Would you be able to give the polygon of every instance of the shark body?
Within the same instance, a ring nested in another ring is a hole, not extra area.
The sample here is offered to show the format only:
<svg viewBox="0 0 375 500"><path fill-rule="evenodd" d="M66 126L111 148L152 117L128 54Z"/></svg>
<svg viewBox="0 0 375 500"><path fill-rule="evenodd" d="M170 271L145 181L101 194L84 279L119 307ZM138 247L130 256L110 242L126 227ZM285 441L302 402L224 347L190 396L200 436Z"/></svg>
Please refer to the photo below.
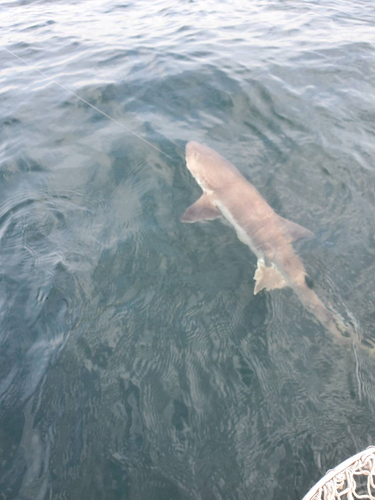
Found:
<svg viewBox="0 0 375 500"><path fill-rule="evenodd" d="M182 222L192 223L204 220L213 220L222 216L233 226L239 239L249 247L258 258L257 268L254 276L255 284L254 295L263 289L272 290L290 286L295 291L302 303L317 319L325 327L341 341L347 343L350 339L342 336L345 328L339 317L328 309L306 282L307 273L301 260L294 251L292 243L302 237L308 237L313 235L310 231L297 224L283 218L275 212L257 190L239 171L234 165L208 146L195 142L189 142L186 147L186 161L187 167L203 191L202 196L184 212L181 218Z"/></svg>

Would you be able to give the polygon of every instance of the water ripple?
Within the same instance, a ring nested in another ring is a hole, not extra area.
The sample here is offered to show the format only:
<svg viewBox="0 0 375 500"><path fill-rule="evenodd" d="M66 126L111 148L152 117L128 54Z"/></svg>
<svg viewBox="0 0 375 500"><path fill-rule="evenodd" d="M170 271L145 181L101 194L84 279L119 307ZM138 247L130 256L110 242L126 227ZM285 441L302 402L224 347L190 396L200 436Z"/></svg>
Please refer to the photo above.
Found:
<svg viewBox="0 0 375 500"><path fill-rule="evenodd" d="M318 2L240 1L92 1L89 8L81 3L18 0L1 4L2 44L31 65L26 67L7 52L2 52L0 130L0 435L2 463L0 486L3 498L169 498L192 499L300 498L327 469L373 442L374 377L373 360L362 351L342 350L302 307L290 289L253 295L255 258L220 221L199 225L181 225L180 215L201 193L185 167L183 150L187 140L206 142L232 161L281 215L311 229L316 238L295 245L320 296L356 327L362 342L373 343L374 263L374 73L374 9L370 2ZM71 90L168 155L157 152L66 90Z"/></svg>

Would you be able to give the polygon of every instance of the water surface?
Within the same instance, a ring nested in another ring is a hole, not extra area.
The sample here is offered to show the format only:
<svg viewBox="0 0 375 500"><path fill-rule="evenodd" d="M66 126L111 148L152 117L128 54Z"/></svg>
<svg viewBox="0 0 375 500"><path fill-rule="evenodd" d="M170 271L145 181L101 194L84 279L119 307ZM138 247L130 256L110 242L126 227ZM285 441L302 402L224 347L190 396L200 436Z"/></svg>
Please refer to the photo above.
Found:
<svg viewBox="0 0 375 500"><path fill-rule="evenodd" d="M188 140L203 141L231 160L280 214L314 231L315 239L295 245L321 298L358 324L363 341L374 342L375 260L374 220L375 214L375 8L371 1L231 1L41 1L15 0L1 2L0 124L0 499L72 499L76 498L174 500L300 499L327 469L374 442L375 360L364 352L342 347L302 306L290 289L253 295L256 258L221 221L190 225L180 224L180 215L201 193L186 168L183 150ZM110 120L54 82L82 97L122 124ZM129 128L156 148L136 138L121 127ZM2 49L9 49L27 64Z"/></svg>

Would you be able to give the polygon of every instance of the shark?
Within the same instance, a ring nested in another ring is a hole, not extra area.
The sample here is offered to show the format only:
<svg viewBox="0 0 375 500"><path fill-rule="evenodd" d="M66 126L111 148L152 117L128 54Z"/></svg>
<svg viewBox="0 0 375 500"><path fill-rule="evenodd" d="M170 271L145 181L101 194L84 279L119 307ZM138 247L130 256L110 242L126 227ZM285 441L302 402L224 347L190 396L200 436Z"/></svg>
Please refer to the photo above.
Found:
<svg viewBox="0 0 375 500"><path fill-rule="evenodd" d="M182 214L181 223L193 223L201 221L211 221L222 217L235 229L238 239L249 247L257 258L257 266L254 277L255 281L254 295L262 291L269 291L286 287L291 287L297 295L305 308L342 343L347 344L351 341L344 323L339 315L326 307L313 289L301 259L294 251L293 243L299 239L313 236L312 232L296 223L286 219L277 214L257 190L241 173L233 164L208 146L191 140L186 146L186 166L203 192L200 198Z"/></svg>

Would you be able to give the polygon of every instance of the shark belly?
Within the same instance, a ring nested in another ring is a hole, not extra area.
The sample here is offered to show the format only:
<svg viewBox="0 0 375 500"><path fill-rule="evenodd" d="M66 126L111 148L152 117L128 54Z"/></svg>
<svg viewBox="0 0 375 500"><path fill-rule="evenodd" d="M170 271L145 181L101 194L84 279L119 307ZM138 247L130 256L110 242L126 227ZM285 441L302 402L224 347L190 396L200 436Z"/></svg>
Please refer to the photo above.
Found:
<svg viewBox="0 0 375 500"><path fill-rule="evenodd" d="M241 226L228 208L223 204L219 201L215 201L215 204L222 214L223 216L235 230L238 238L241 242L248 246L250 249L256 256L259 260L264 261L264 254L257 247L254 242L249 235Z"/></svg>

